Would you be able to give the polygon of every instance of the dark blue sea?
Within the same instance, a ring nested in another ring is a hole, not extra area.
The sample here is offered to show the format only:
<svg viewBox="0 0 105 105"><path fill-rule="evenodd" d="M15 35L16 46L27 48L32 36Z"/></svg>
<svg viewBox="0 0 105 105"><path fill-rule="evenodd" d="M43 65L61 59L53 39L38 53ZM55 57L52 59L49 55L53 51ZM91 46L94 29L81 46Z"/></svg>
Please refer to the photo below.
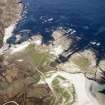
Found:
<svg viewBox="0 0 105 105"><path fill-rule="evenodd" d="M43 37L43 42L46 43L50 40L52 40L53 39L51 35L53 31L57 29L58 27L62 27L67 30L67 29L71 28L75 30L76 30L76 34L73 36L72 34L72 36L75 40L78 36L80 40L76 40L72 45L73 46L69 48L75 51L74 52L81 50L88 49L93 49L96 53L96 54L99 59L103 59L105 56L105 0L21 0L21 1L23 5L23 10L21 14L22 15L22 19L20 19L16 26L16 27L13 32L13 36L12 37L8 39L8 43L15 43L16 35L17 34L21 34L22 37L20 42L26 41L28 39L32 36L38 34L36 33L41 33L41 34Z"/></svg>

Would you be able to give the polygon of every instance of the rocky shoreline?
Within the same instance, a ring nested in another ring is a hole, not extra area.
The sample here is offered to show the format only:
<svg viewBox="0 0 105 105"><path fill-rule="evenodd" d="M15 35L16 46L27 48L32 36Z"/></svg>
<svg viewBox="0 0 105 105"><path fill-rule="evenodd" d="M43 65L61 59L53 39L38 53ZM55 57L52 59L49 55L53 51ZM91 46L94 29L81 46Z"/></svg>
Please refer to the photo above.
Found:
<svg viewBox="0 0 105 105"><path fill-rule="evenodd" d="M100 61L98 66L97 67L96 60L97 59L94 52L92 51L94 50L88 49L86 50L77 52L73 54L72 54L70 58L67 59L69 60L62 62L61 60L60 64L58 64L57 68L67 72L76 73L76 72L78 73L79 72L84 73L87 78L90 79L94 80L100 83L101 84L105 84L105 77L104 79L105 75L104 76L105 68L105 60L102 60ZM56 31L55 31L52 36L54 37L53 45L51 47L50 45L51 52L50 50L51 54L54 54L52 55L56 56L56 60L58 61L59 60L59 56L63 56L61 55L65 56L66 55L65 51L69 48L72 42L72 39L71 39L64 35L64 31L60 30ZM73 70L70 71L69 67L70 69L71 67ZM75 66L75 69L73 69L74 68Z"/></svg>
<svg viewBox="0 0 105 105"><path fill-rule="evenodd" d="M29 48L28 53L33 55L35 53L36 56L36 51L40 53L46 52L51 55L50 59L54 62L62 53L65 49L62 49L63 48L67 45L68 46L70 45L71 41L67 43L65 43L68 39L66 41L66 37L62 36L63 34L62 32L58 31L56 31L55 37L61 37L61 41L60 38L56 39L55 42L54 42L49 45L42 45L41 43L42 37L38 36L35 36L30 39L24 43L26 43L25 45L23 42L23 44L11 46L7 52L5 54L5 59L6 60L2 61L5 65L3 66L7 66L8 70L6 70L5 74L4 72L4 76L6 76L6 80L10 82L8 83L13 83L13 82L20 78L17 76L21 75L17 73L18 71L21 72L20 70L27 70L26 64L33 61L31 59L28 55L25 56L25 53L26 55L28 45L36 46L35 47L35 51L31 49L33 49L33 46L30 50ZM46 72L45 74L41 71L37 71L40 73L41 73L43 78L45 78L45 80L48 85L47 87L50 87L50 89L54 89L51 86L51 80L54 81L51 79L54 76L53 73L54 72L56 76L54 77L58 76L56 75L63 77L65 81L72 80L74 84L75 90L76 88L76 92L78 95L78 99L77 97L78 103L77 101L76 105L81 105L81 103L84 102L84 104L87 100L87 98L82 101L81 98L80 98L82 94L80 94L80 88L81 88L85 89L84 91L84 95L86 96L84 97L88 97L89 104L87 105L94 105L94 103L91 101L94 100L95 104L100 105L100 104L97 103L95 97L90 94L89 98L88 96L87 96L87 91L86 89L89 88L91 87L91 83L89 86L90 87L85 87L85 84L87 84L84 80L87 79L83 74L84 72L84 74L88 72L88 73L93 75L95 73L90 71L93 70L94 67L97 71L95 64L95 54L88 50L84 52L80 52L73 55L71 57L67 62L55 65L57 66L55 67L50 66L52 67L49 69L54 68L58 71L52 71L52 73L49 72L51 71ZM8 90L8 95L12 98L16 93L22 89L18 88L20 89L16 88L19 90L14 93L13 95L11 91L14 91L12 90ZM84 85L81 85L83 87L76 87L80 85L76 82L78 76L78 80L79 79L84 82L81 83ZM28 79L28 83L30 84L32 82L30 76ZM12 75L11 68L14 68L14 71ZM45 77L47 75L51 75L52 77ZM5 97L5 91L3 94L1 91L1 95L2 93ZM24 78L22 77L21 78L24 82ZM66 83L62 84L65 86L68 82L65 84ZM49 95L53 95L52 94L50 91ZM63 41L64 41L64 43L60 43ZM59 94L57 92L58 96L59 98ZM88 91L89 94L91 92L89 91ZM28 57L26 60L26 56ZM42 54L39 56L44 55ZM92 69L89 71L87 70ZM35 88L33 89L36 89L36 85ZM42 87L45 88L46 86ZM32 58L36 59L34 57ZM39 60L37 57L36 60L38 59ZM43 64L46 65L46 64L47 63ZM41 81L43 81L42 78ZM24 86L21 84L20 84L20 85ZM37 72L36 74L38 75ZM18 80L17 83L18 85ZM16 83L15 85L17 86ZM53 91L55 90L50 90ZM62 50L61 52L61 48ZM24 59L24 55L25 57ZM41 70L43 70L42 68ZM46 75L44 76L42 75ZM82 78L81 76L82 74ZM14 79L16 78L16 80ZM65 80L66 78L67 80ZM4 86L3 84L2 86ZM22 86L21 88L23 88ZM8 98L8 96L6 97ZM16 102L18 102L17 100ZM62 47L59 47L60 46ZM37 62L38 64L38 61ZM25 66L24 65L25 63ZM88 68L90 69L87 69ZM39 101L39 98L38 99Z"/></svg>
<svg viewBox="0 0 105 105"><path fill-rule="evenodd" d="M65 35L65 30L61 29L59 29L55 31L54 30L53 35L54 41L49 42L49 45L42 45L42 37L39 35L31 37L29 40L23 43L15 45L13 45L1 54L0 57L0 103L1 105L5 105L6 102L22 105L22 104L27 105L36 103L36 105L43 105L41 104L49 105L49 102L53 102L50 100L52 99L56 102L55 105L59 105L59 101L62 105L66 105L63 103L69 103L67 104L71 105L76 101L75 105L85 105L88 101L88 105L102 105L97 102L96 97L94 97L91 93L91 88L93 85L93 90L96 83L101 87L104 83L105 85L105 60L101 61L100 60L99 66L96 66L96 57L93 51L91 50L87 50L79 52L72 54L70 58L65 62L62 62L58 63L59 58L62 54L64 57L66 53L64 53L70 46L73 40L68 37L68 35ZM16 24L19 20L21 18L20 14L21 14L23 8L22 5L17 5L22 1L6 0L6 2L2 1L0 1L0 3L5 6L1 8L5 10L2 16L3 17L7 17L8 19L8 15L10 12L10 20L6 22L6 18L0 18L1 23L0 26L0 37L1 43L0 41L1 47L3 44L3 37L5 40L5 44L7 39L3 34L5 30L6 31L6 35L11 35L13 30L14 29ZM12 7L13 4L12 10L7 9L10 2ZM71 34L75 31L71 29ZM87 83L88 80L88 85L85 87ZM63 100L67 100L67 102L65 101L61 101ZM95 80L95 84L93 84L93 83ZM77 95L78 97L74 96ZM89 83L90 80L91 82ZM67 98L69 97L70 99ZM76 100L77 97L77 102ZM13 100L15 101L10 101ZM13 103L16 102L18 103Z"/></svg>
<svg viewBox="0 0 105 105"><path fill-rule="evenodd" d="M20 16L22 9L22 5L18 3L20 1L16 0L3 0L1 1L0 2L0 15L1 13L0 20L0 47L2 47L3 43L3 38L5 33L5 29L7 28L12 24L16 24L19 20L21 18L21 14Z"/></svg>

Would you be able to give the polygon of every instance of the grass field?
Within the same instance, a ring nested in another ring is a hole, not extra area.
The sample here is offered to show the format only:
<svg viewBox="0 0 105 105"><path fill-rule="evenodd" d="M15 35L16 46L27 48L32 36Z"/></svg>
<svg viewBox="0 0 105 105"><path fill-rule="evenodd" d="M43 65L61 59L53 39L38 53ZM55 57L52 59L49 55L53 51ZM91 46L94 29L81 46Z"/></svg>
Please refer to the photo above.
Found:
<svg viewBox="0 0 105 105"><path fill-rule="evenodd" d="M56 104L54 105L72 105L73 101L74 103L75 95L75 90L72 84L68 83L68 85L67 86L63 86L62 83L67 81L65 81L65 78L58 76L52 81L52 85L56 98L56 103L55 101Z"/></svg>
<svg viewBox="0 0 105 105"><path fill-rule="evenodd" d="M28 56L32 59L33 63L37 65L41 65L46 64L50 62L49 54L46 52L42 52L35 50L35 46L33 45L29 45L28 49L27 47L25 51L25 52L27 56Z"/></svg>

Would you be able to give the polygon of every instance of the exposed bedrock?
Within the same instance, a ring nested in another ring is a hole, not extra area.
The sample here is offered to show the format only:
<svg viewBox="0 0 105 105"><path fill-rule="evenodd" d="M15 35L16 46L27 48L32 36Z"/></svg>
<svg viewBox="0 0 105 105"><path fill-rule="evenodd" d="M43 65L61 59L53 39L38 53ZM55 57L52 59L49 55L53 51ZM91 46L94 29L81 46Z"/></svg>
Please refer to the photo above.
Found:
<svg viewBox="0 0 105 105"><path fill-rule="evenodd" d="M64 35L64 31L58 30L53 33L53 36L55 40L54 39L53 46L52 45L51 49L54 49L53 54L55 54L57 56L56 61L56 63L60 65L59 68L68 72L75 72L70 68L72 68L71 64L76 65L76 67L80 69L81 70L76 72L81 72L86 74L86 77L89 77L87 78L92 79L102 84L104 84L105 82L105 60L102 60L100 61L98 67L97 64L96 58L97 59L94 51L92 50L94 49L89 49L77 52L73 52L71 49L67 50L71 45L73 41L72 38L68 37L68 35Z"/></svg>
<svg viewBox="0 0 105 105"><path fill-rule="evenodd" d="M3 39L5 32L5 28L6 28L12 24L17 23L15 22L19 20L22 7L22 6L18 4L18 0L0 0L0 47L1 47L3 43Z"/></svg>

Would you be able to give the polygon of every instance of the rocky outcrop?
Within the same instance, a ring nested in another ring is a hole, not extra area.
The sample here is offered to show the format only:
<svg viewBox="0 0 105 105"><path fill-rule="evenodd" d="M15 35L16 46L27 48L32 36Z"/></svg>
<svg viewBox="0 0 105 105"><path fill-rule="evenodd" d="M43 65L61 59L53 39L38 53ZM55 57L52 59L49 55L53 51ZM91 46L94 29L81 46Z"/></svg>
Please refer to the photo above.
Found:
<svg viewBox="0 0 105 105"><path fill-rule="evenodd" d="M0 21L4 24L4 27L8 27L10 25L14 23L18 20L19 20L20 16L20 11L21 13L22 6L18 4L18 0L0 0L0 9L2 13Z"/></svg>
<svg viewBox="0 0 105 105"><path fill-rule="evenodd" d="M3 42L4 33L5 29L6 28L12 24L14 24L20 17L20 15L21 7L23 7L18 4L18 0L0 0L0 48L2 46Z"/></svg>
<svg viewBox="0 0 105 105"><path fill-rule="evenodd" d="M3 43L4 30L4 26L2 22L0 22L0 49L2 47Z"/></svg>
<svg viewBox="0 0 105 105"><path fill-rule="evenodd" d="M96 81L97 81L102 84L105 84L105 60L102 60L102 62L101 60L97 69L96 76Z"/></svg>
<svg viewBox="0 0 105 105"><path fill-rule="evenodd" d="M67 50L72 42L72 41L69 37L68 39L68 35L65 35L65 31L62 29L63 30L59 30L61 29L54 31L52 35L54 39L54 42L53 40L52 45L50 44L49 48L50 46L50 50L51 54L52 54L57 57L59 57L60 53L61 54L66 50Z"/></svg>
<svg viewBox="0 0 105 105"><path fill-rule="evenodd" d="M52 54L56 56L57 60L56 58L57 63L57 65L56 63L58 69L61 70L72 73L77 73L79 72L84 73L87 78L94 80L102 84L104 84L105 82L105 60L101 60L98 66L95 64L97 64L96 60L96 56L93 50L92 49L88 49L83 51L75 52L77 53L72 54L72 52L69 51L65 53L65 49L66 51L70 46L72 42L72 41L68 36L64 35L66 33L62 30L58 30L54 32L52 36L53 36L54 40L52 47L51 45L50 48L52 50L50 50ZM70 55L70 52L71 54L70 58L67 58L69 57L65 55Z"/></svg>

